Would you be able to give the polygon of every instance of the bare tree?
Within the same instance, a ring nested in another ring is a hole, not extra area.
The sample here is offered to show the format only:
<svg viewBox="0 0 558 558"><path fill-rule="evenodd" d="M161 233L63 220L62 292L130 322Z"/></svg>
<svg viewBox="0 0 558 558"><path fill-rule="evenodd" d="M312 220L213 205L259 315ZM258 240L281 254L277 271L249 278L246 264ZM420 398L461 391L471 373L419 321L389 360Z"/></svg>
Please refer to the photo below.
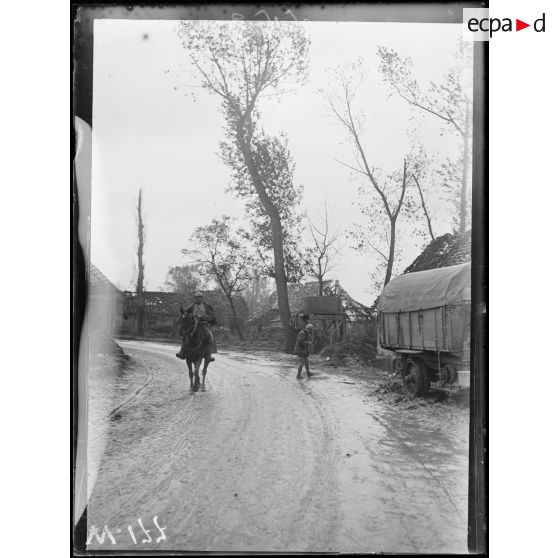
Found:
<svg viewBox="0 0 558 558"><path fill-rule="evenodd" d="M423 210L427 224L428 229L431 240L435 240L435 237L432 226L431 218L428 210L426 204L422 188L418 177L418 173L414 172L411 175L417 187L420 197L421 202L421 206Z"/></svg>
<svg viewBox="0 0 558 558"><path fill-rule="evenodd" d="M424 215L430 239L434 240L435 238L432 221L432 217L428 207L427 198L425 190L425 183L430 191L433 186L432 173L428 171L432 165L432 160L426 154L423 146L419 140L415 138L413 150L412 163L409 169L409 174L413 181L419 195L420 202L420 206ZM418 210L418 202L417 207Z"/></svg>
<svg viewBox="0 0 558 558"><path fill-rule="evenodd" d="M244 339L244 332L237 313L234 297L244 290L252 279L253 259L246 249L246 245L242 240L242 231L232 229L231 217L224 216L220 219L213 219L209 225L198 227L191 236L191 241L194 247L182 249L183 253L191 258L201 271L203 270L214 279L226 297L232 312L234 325L240 338Z"/></svg>
<svg viewBox="0 0 558 558"><path fill-rule="evenodd" d="M339 70L335 72L336 83L326 93L326 98L331 110L343 127L354 151L354 164L338 161L358 175L365 178L365 183L359 190L361 212L366 216L379 234L373 238L369 227L357 228L353 231L353 236L357 243L357 247L361 249L369 248L379 255L385 263L384 286L391 280L396 251L397 223L402 210L408 185L408 162L406 158L402 161L402 172L389 174L381 183L379 177L379 171L370 163L362 142L361 133L363 117L357 118L353 106L355 96L358 86L352 70L345 71Z"/></svg>
<svg viewBox="0 0 558 558"><path fill-rule="evenodd" d="M457 64L446 75L443 83L431 83L427 94L423 92L413 74L413 64L411 58L403 58L395 50L382 47L378 48L381 74L394 93L411 105L441 120L448 128L460 138L462 153L458 171L460 175L459 232L465 231L470 220L469 201L470 195L469 188L471 156L472 118L472 48L461 40L456 56Z"/></svg>
<svg viewBox="0 0 558 558"><path fill-rule="evenodd" d="M142 190L139 188L138 201L136 211L137 234L138 244L137 250L138 264L138 273L136 285L136 334L143 337L144 331L145 307L144 284L144 263L143 256L145 240L145 233L144 220L142 206Z"/></svg>
<svg viewBox="0 0 558 558"><path fill-rule="evenodd" d="M331 228L329 211L327 205L325 201L321 217L321 222L319 226L314 224L306 212L306 218L311 239L310 245L304 249L300 250L300 257L303 261L305 274L318 281L319 291L319 296L323 296L323 286L325 277L339 262L339 248L338 246L341 235L338 229L332 230Z"/></svg>
<svg viewBox="0 0 558 558"><path fill-rule="evenodd" d="M180 22L178 33L204 88L221 99L227 139L222 146L225 160L239 179L236 190L239 196L249 200L257 200L269 223L274 262L274 275L277 291L279 312L285 338L285 348L289 348L291 333L284 245L285 229L283 215L276 202L282 191L287 191L292 186L291 167L285 163L276 171L273 161L289 161L284 155L284 143L265 135L257 125L260 115L258 104L262 96L280 95L305 80L308 68L307 56L309 41L302 26L295 22L237 22L233 27L223 22Z"/></svg>

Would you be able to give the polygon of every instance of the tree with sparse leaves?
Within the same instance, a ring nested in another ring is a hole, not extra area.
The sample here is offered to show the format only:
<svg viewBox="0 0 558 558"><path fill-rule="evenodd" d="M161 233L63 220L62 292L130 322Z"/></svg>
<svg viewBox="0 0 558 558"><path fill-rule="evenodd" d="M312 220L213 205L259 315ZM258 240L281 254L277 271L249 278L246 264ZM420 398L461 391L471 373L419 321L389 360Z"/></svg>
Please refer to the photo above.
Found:
<svg viewBox="0 0 558 558"><path fill-rule="evenodd" d="M372 165L370 155L365 148L363 140L364 115L355 109L355 99L362 70L359 62L353 65L335 69L331 82L325 92L326 99L331 110L344 130L346 137L354 155L354 161L350 163L338 161L351 170L353 175L363 180L358 191L359 195L358 206L365 219L365 224L352 227L349 234L355 242L355 247L362 252L371 251L380 257L381 264L377 270L383 270L382 285L386 285L391 279L395 263L399 256L397 248L397 226L403 213L413 214L416 209L413 205L413 199L407 195L411 179L410 170L416 166L411 156L406 156L399 171L386 174ZM374 287L378 286L378 273L373 273Z"/></svg>
<svg viewBox="0 0 558 558"><path fill-rule="evenodd" d="M200 275L200 270L192 265L185 265L181 266L174 266L168 269L165 285L166 288L173 292L182 294L186 298L193 298L196 291L203 290L206 286L205 282Z"/></svg>
<svg viewBox="0 0 558 558"><path fill-rule="evenodd" d="M451 222L453 230L460 230L462 197L461 198L463 171L463 162L461 158L457 159L451 159L447 158L439 162L434 170L435 175L434 180L440 184L443 190L444 199L448 199L452 207L452 217ZM470 227L471 214L468 210L466 228Z"/></svg>
<svg viewBox="0 0 558 558"><path fill-rule="evenodd" d="M246 245L243 240L244 232L239 229L234 229L232 218L224 216L219 219L213 219L209 225L196 228L190 239L192 247L183 249L182 253L190 258L199 270L212 277L225 295L231 309L234 325L240 338L244 338L243 327L238 318L234 297L247 288L253 277L253 259L246 249Z"/></svg>
<svg viewBox="0 0 558 558"><path fill-rule="evenodd" d="M427 193L437 195L438 190L433 188L432 171L432 159L427 156L421 143L415 139L415 144L412 151L412 166L409 170L409 174L411 181L410 198L415 200L414 205L411 201L410 212L418 211L419 206L421 212L424 216L430 240L435 240L433 219L428 200ZM416 232L422 236L426 236L420 229ZM415 194L418 193L418 198Z"/></svg>
<svg viewBox="0 0 558 558"><path fill-rule="evenodd" d="M323 210L320 216L320 222L317 226L306 213L307 228L310 238L309 245L300 250L300 258L303 263L304 274L318 281L318 288L319 296L323 296L323 289L325 277L329 273L338 265L340 256L339 250L340 234L339 229L332 229L331 224L331 218L328 207L326 202L324 202Z"/></svg>
<svg viewBox="0 0 558 558"><path fill-rule="evenodd" d="M414 76L413 64L410 57L401 57L395 50L384 47L378 47L378 55L380 59L380 71L384 80L391 87L391 94L396 94L412 106L444 122L444 127L460 139L461 155L459 161L443 163L439 173L449 194L458 200L459 214L458 226L461 233L470 225L471 194L469 184L470 180L472 125L472 46L460 40L456 56L456 65L449 70L441 83L431 82L428 91L424 92Z"/></svg>
<svg viewBox="0 0 558 558"><path fill-rule="evenodd" d="M270 279L266 276L259 274L257 269L254 269L252 273L253 277L248 283L242 294L245 300L250 314L271 309L271 302L270 298L272 294L270 287Z"/></svg>
<svg viewBox="0 0 558 558"><path fill-rule="evenodd" d="M260 114L259 105L262 97L280 95L304 82L307 76L309 42L303 27L296 22L221 22L189 21L179 23L178 33L203 86L209 93L219 97L225 120L226 139L221 145L224 160L232 169L234 177L233 188L237 195L246 200L249 212L259 217L258 227L269 227L269 236L261 231L260 238L265 238L273 253L273 274L277 290L279 312L287 349L290 343L291 333L287 286L288 276L285 246L288 236L286 205L277 204L284 197L296 197L295 187L292 182L292 166L285 139L267 136L259 124Z"/></svg>
<svg viewBox="0 0 558 558"><path fill-rule="evenodd" d="M283 135L271 137L259 132L252 142L253 156L258 166L260 179L265 188L267 197L276 210L280 222L281 230L283 268L287 283L297 283L303 275L302 264L298 256L298 247L301 235L301 218L298 211L302 194L302 187L295 184L293 179L294 165L288 146L287 138ZM256 253L259 272L275 279L277 278L276 255L274 248L276 237L271 217L261 202L259 196L253 187L252 178L235 144L223 142L222 147L223 158L233 172L233 180L228 189L243 199L250 228L246 233L246 241L251 243Z"/></svg>

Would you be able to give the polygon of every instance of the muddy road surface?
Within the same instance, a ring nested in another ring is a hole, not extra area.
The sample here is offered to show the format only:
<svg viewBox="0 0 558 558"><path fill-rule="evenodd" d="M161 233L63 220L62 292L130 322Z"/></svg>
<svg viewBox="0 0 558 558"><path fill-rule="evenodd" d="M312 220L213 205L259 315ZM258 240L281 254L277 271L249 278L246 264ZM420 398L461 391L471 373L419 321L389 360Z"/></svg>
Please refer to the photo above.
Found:
<svg viewBox="0 0 558 558"><path fill-rule="evenodd" d="M120 344L132 361L125 370L91 370L89 379L88 508L89 549L120 550L260 551L409 552L467 552L467 424L399 412L368 392L358 383L340 374L321 371L311 379L296 380L294 361L223 351L209 368L205 392L190 393L186 365L175 357L176 346L124 340Z"/></svg>

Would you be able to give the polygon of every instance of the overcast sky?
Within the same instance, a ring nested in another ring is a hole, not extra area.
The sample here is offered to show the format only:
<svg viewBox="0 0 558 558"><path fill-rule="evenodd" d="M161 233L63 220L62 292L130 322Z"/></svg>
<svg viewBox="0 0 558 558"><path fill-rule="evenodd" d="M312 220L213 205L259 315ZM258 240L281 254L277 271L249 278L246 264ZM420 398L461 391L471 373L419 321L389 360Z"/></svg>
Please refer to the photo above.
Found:
<svg viewBox="0 0 558 558"><path fill-rule="evenodd" d="M136 241L135 209L139 187L143 189L147 240L144 257L147 290L161 290L169 267L186 263L181 253L193 229L223 214L243 218L243 202L224 192L231 175L218 156L218 145L223 136L223 117L218 111L218 99L200 88L175 31L176 21L97 20L95 24L91 244L92 262L120 288L131 289L134 281ZM378 45L395 48L402 56L412 56L420 83L437 82L454 62L454 54L462 26L452 24L346 23L304 22L310 38L310 78L308 84L278 101L264 101L262 122L268 132L286 131L296 166L295 181L305 187L301 206L315 216L324 199L334 210L334 219L342 229L362 219L355 205L358 183L350 180L349 171L334 159L351 160L342 131L332 118L318 89L323 86L327 68L362 58L369 72L355 102L366 111L366 150L374 164L388 171L398 170L410 146L408 133L411 115L419 116L419 132L429 153L455 157L458 144L452 135L440 136L440 120L415 113L400 98L387 98L388 89L379 78L376 50ZM373 300L368 273L374 261L353 251L346 240L340 265L332 273L353 297L369 305ZM435 218L437 236L450 230L446 209L440 203ZM406 245L406 259L410 264L421 248L411 239Z"/></svg>

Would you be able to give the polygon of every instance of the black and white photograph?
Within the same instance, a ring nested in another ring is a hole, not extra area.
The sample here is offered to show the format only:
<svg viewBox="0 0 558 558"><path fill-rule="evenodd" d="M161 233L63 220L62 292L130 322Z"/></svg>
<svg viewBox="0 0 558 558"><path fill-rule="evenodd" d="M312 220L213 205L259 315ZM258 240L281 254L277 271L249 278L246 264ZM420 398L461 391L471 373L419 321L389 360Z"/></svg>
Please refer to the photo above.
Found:
<svg viewBox="0 0 558 558"><path fill-rule="evenodd" d="M483 288L483 144L486 67L481 44L463 38L463 5L260 5L150 8L85 6L77 9L74 25L74 126L76 137L74 184L75 283L84 295L76 306L74 399L76 411L73 525L85 553L237 552L463 554L481 552L485 549L483 434L477 425L483 404L482 317L471 311Z"/></svg>

